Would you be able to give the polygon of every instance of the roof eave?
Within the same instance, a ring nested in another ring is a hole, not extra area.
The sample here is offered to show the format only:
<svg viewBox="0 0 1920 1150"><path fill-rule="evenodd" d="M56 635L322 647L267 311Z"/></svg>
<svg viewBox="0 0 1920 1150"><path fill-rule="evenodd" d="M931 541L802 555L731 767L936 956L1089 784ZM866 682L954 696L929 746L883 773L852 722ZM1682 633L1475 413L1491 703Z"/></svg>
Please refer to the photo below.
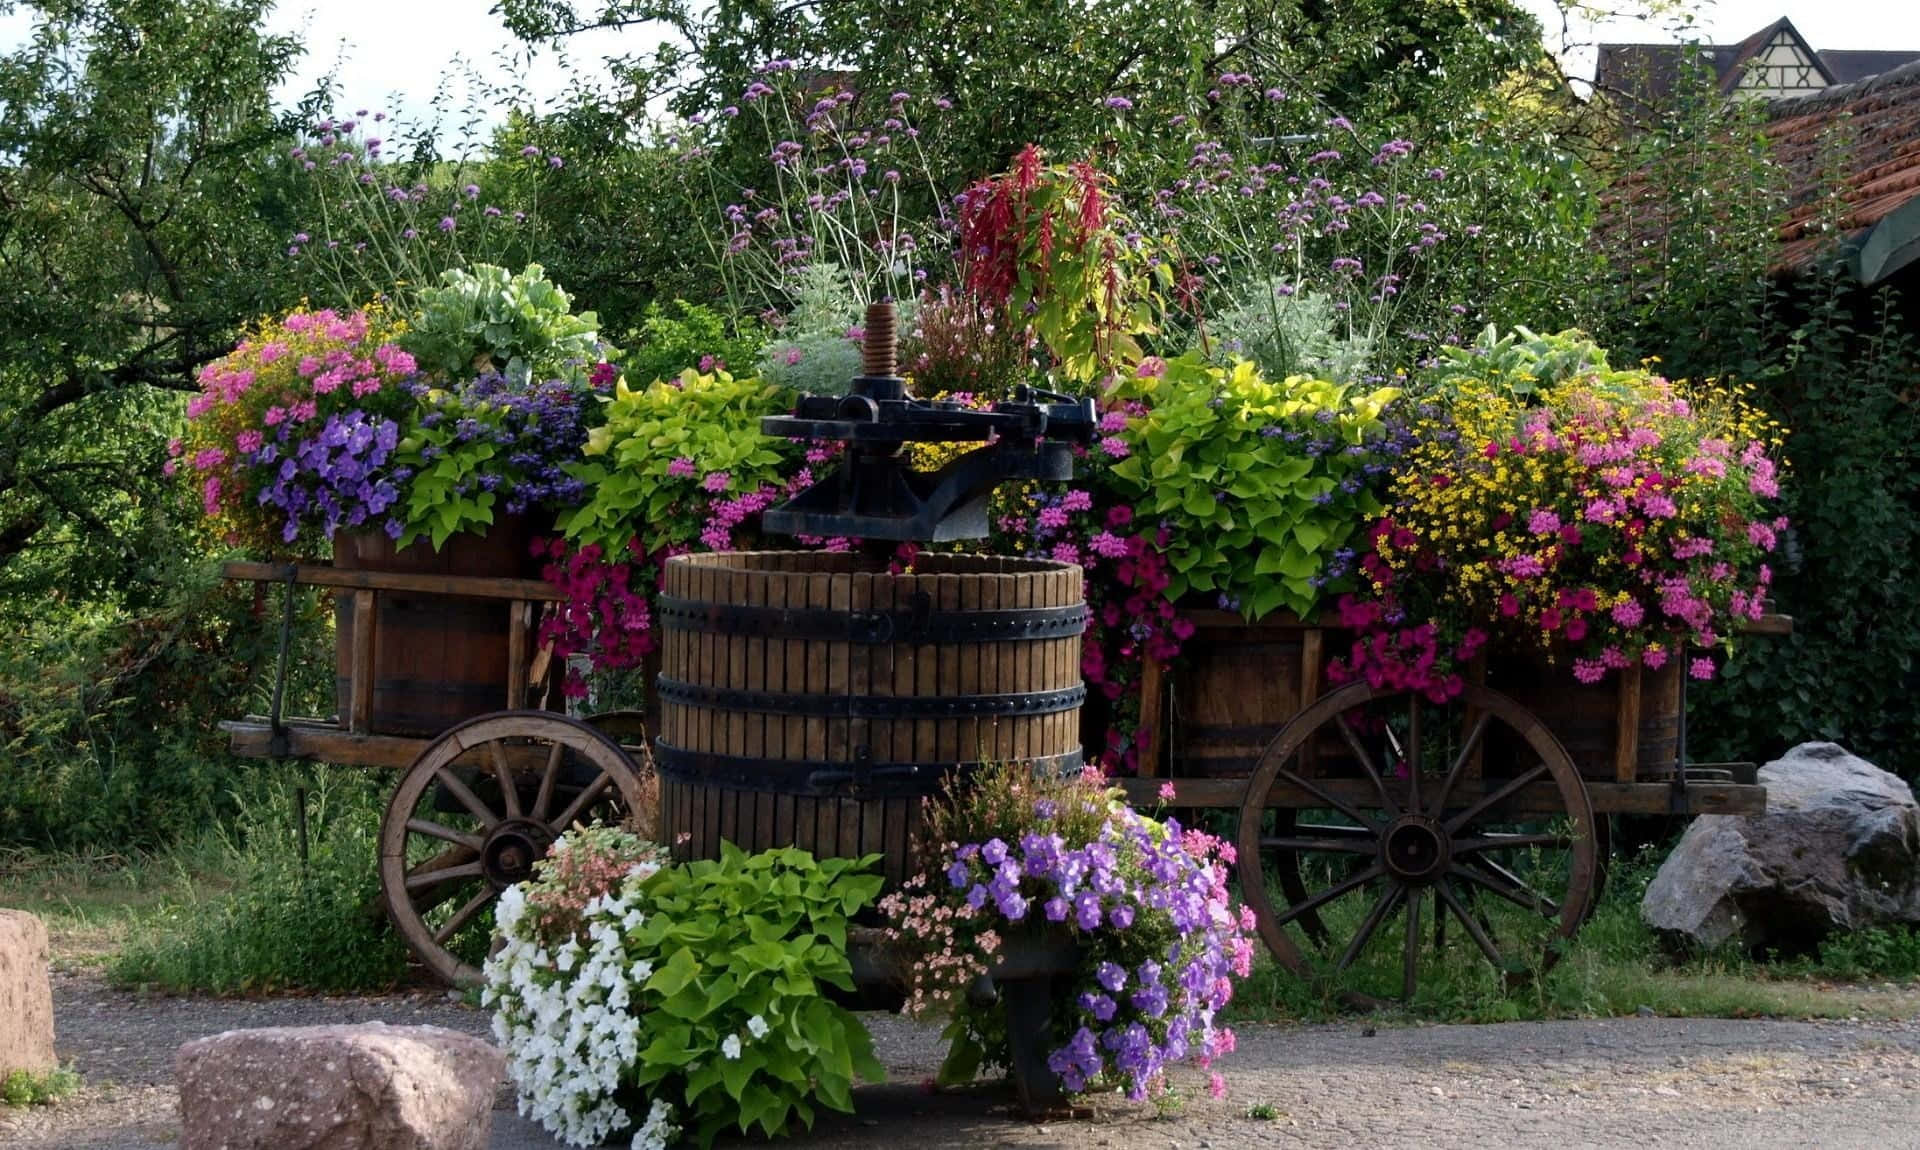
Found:
<svg viewBox="0 0 1920 1150"><path fill-rule="evenodd" d="M1883 282L1903 269L1920 261L1920 198L1915 198L1889 213L1870 228L1850 260L1858 279L1863 285L1870 286Z"/></svg>

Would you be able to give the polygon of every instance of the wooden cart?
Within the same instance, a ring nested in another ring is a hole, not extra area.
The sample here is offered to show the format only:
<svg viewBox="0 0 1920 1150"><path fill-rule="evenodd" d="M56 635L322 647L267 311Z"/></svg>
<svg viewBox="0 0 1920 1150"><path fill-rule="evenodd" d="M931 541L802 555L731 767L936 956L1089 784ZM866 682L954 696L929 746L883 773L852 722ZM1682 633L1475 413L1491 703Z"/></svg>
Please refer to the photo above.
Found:
<svg viewBox="0 0 1920 1150"><path fill-rule="evenodd" d="M1657 671L1631 667L1592 687L1575 683L1567 669L1516 661L1477 659L1458 698L1445 701L1355 683L1328 688L1324 669L1350 638L1330 629L1279 618L1248 624L1235 614L1197 611L1188 660L1177 672L1150 662L1143 679L1141 774L1122 784L1137 807L1232 809L1241 886L1265 942L1280 962L1303 979L1370 986L1349 999L1409 998L1448 944L1475 948L1511 979L1548 969L1594 907L1605 879L1610 815L1760 814L1766 797L1749 764L1689 765L1685 755L1685 681L1678 659ZM1748 628L1755 634L1787 634L1792 621L1772 615Z"/></svg>
<svg viewBox="0 0 1920 1150"><path fill-rule="evenodd" d="M386 910L409 947L436 976L455 985L475 985L491 931L491 916L482 914L505 887L526 879L560 833L577 820L597 817L613 821L642 805L646 787L644 745L625 747L616 739L632 730L623 714L581 721L539 707L552 668L533 642L537 608L558 598L553 588L537 580L351 570L322 565L233 562L222 569L228 578L283 585L285 612L272 714L223 723L233 753L252 758L295 758L402 771L383 818L379 864ZM402 603L444 599L492 605L506 614L506 671L497 711L465 718L431 736L383 734L373 720L382 643L433 641L378 624L389 597ZM346 673L338 715L329 719L282 716L293 595L303 586L328 588L351 599L350 624L339 637Z"/></svg>

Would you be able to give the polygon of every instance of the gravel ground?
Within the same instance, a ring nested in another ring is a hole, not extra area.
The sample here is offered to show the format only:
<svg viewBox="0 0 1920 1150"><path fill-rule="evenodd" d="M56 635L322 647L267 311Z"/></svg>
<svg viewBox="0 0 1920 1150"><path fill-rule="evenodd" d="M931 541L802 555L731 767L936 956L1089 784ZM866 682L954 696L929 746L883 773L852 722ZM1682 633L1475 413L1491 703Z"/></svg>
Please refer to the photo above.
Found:
<svg viewBox="0 0 1920 1150"><path fill-rule="evenodd" d="M1197 1075L1180 1081L1186 1104L1170 1116L1105 1098L1067 1118L1038 1124L1016 1120L997 1086L936 1095L921 1087L939 1059L935 1033L894 1017L869 1016L894 1084L860 1090L858 1117L826 1119L812 1135L790 1141L796 1147L872 1148L909 1137L926 1150L1022 1147L1079 1150L1110 1146L1186 1150L1247 1146L1338 1147L1396 1143L1447 1148L1737 1146L1743 1150L1920 1147L1920 1020L1816 1023L1645 1018L1474 1026L1375 1028L1363 1021L1327 1026L1242 1028L1240 1047L1227 1066L1234 1094L1220 1102L1207 1098ZM111 990L91 974L56 974L55 1003L61 1056L76 1063L88 1086L58 1107L0 1111L0 1144L12 1150L163 1150L179 1138L170 1063L174 1049L191 1038L239 1027L381 1020L393 1024L431 1023L484 1034L486 1016L436 995L236 1001L142 996ZM496 1150L547 1150L557 1144L516 1116L504 1087L492 1142ZM1272 1118L1249 1117L1255 1107L1271 1107Z"/></svg>

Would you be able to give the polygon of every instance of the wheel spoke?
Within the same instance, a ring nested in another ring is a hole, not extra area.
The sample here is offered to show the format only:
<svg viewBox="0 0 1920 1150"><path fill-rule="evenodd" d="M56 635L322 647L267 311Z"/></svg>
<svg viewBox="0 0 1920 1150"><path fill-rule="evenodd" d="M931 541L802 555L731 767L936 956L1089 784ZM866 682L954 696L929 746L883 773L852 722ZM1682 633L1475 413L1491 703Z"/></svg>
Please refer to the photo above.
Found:
<svg viewBox="0 0 1920 1150"><path fill-rule="evenodd" d="M1396 883L1383 892L1332 968L1332 972L1337 974L1343 971L1355 961L1379 926L1406 893L1406 888Z"/></svg>
<svg viewBox="0 0 1920 1150"><path fill-rule="evenodd" d="M1432 812L1432 817L1439 818L1444 814L1445 804L1456 782L1482 741L1493 717L1491 712L1483 712L1477 718L1460 750L1455 757L1439 788Z"/></svg>
<svg viewBox="0 0 1920 1150"><path fill-rule="evenodd" d="M1410 1002L1414 996L1417 980L1418 957L1420 948L1420 917L1422 898L1416 891L1406 901L1406 929L1403 959L1403 998Z"/></svg>
<svg viewBox="0 0 1920 1150"><path fill-rule="evenodd" d="M545 819L549 811L566 745L556 739L550 749L543 770L531 817L537 820Z"/></svg>
<svg viewBox="0 0 1920 1150"><path fill-rule="evenodd" d="M502 792L502 799L506 817L512 819L520 818L522 813L517 791L512 776L511 769L501 742L495 739L487 744L495 775Z"/></svg>
<svg viewBox="0 0 1920 1150"><path fill-rule="evenodd" d="M1345 714L1336 714L1333 718L1334 723L1364 772L1373 783L1381 798L1383 807L1391 818L1398 817L1399 809L1389 793L1382 775L1373 762L1372 758L1348 723Z"/></svg>
<svg viewBox="0 0 1920 1150"><path fill-rule="evenodd" d="M1452 845L1452 852L1457 855L1475 853L1493 850L1512 849L1541 846L1564 850L1571 849L1575 843L1573 837L1565 834L1510 834L1488 833L1472 838L1455 840Z"/></svg>
<svg viewBox="0 0 1920 1150"><path fill-rule="evenodd" d="M479 911L498 896L498 891L489 884L462 906L439 928L434 931L432 936L436 944L443 945Z"/></svg>
<svg viewBox="0 0 1920 1150"><path fill-rule="evenodd" d="M603 772L582 790L556 820L549 825L557 832L563 832L613 783L611 776Z"/></svg>
<svg viewBox="0 0 1920 1150"><path fill-rule="evenodd" d="M1408 742L1403 755L1408 773L1408 793L1406 809L1416 813L1422 809L1420 799L1421 736L1420 695L1418 691L1409 692L1409 723Z"/></svg>
<svg viewBox="0 0 1920 1150"><path fill-rule="evenodd" d="M1376 864L1295 905L1290 906L1287 911L1274 917L1274 926L1283 926L1301 915L1319 908L1370 882L1384 873L1383 869Z"/></svg>
<svg viewBox="0 0 1920 1150"><path fill-rule="evenodd" d="M477 795L448 768L442 767L435 772L435 776L443 787L451 794L490 830L500 822L498 816L479 799Z"/></svg>
<svg viewBox="0 0 1920 1150"><path fill-rule="evenodd" d="M484 877L481 862L476 862L456 866L442 867L430 870L418 869L408 873L405 879L405 887L409 892L456 880Z"/></svg>
<svg viewBox="0 0 1920 1150"><path fill-rule="evenodd" d="M1306 778L1282 768L1276 772L1278 776L1308 792L1324 803L1346 815L1365 828L1376 828L1378 824L1350 804L1332 795Z"/></svg>
<svg viewBox="0 0 1920 1150"><path fill-rule="evenodd" d="M1368 855L1377 853L1377 845L1370 839L1320 839L1300 837L1277 836L1261 838L1261 848L1299 852L1306 851L1329 852Z"/></svg>
<svg viewBox="0 0 1920 1150"><path fill-rule="evenodd" d="M1473 865L1457 864L1450 867L1450 871L1521 907L1548 917L1558 917L1561 909L1557 902L1532 888L1511 872L1488 859L1479 859Z"/></svg>
<svg viewBox="0 0 1920 1150"><path fill-rule="evenodd" d="M479 836L465 833L431 820L416 817L407 819L406 826L409 831L463 846L476 853L481 849L484 840Z"/></svg>
<svg viewBox="0 0 1920 1150"><path fill-rule="evenodd" d="M1513 795L1549 771L1548 764L1542 763L1517 776L1497 790L1485 796L1461 813L1445 823L1445 829L1450 835Z"/></svg>
<svg viewBox="0 0 1920 1150"><path fill-rule="evenodd" d="M1377 832L1369 827L1360 827L1332 824L1302 824L1297 821L1291 829L1292 833L1332 838L1363 838L1369 841L1377 839Z"/></svg>
<svg viewBox="0 0 1920 1150"><path fill-rule="evenodd" d="M1436 890L1446 905L1461 922L1469 935L1496 968L1505 971L1505 965L1501 953L1479 921L1466 910L1443 877L1436 885Z"/></svg>

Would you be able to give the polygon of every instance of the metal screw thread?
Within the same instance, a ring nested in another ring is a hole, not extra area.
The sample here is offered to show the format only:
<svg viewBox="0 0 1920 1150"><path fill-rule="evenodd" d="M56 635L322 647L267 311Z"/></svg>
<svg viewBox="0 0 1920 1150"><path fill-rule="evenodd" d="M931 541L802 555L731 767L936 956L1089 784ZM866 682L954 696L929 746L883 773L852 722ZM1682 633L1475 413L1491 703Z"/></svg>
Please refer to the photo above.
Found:
<svg viewBox="0 0 1920 1150"><path fill-rule="evenodd" d="M866 308L862 360L864 376L871 378L889 378L897 375L897 314L893 301L871 302Z"/></svg>

